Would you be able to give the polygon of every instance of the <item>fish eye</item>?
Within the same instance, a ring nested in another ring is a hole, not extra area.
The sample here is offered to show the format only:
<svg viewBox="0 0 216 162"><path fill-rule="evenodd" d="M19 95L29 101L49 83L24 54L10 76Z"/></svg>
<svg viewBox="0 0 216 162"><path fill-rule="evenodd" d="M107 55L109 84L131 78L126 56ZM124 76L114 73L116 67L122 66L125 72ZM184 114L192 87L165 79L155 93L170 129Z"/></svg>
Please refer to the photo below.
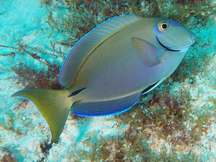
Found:
<svg viewBox="0 0 216 162"><path fill-rule="evenodd" d="M158 25L158 29L161 31L166 31L169 27L169 23L167 22L161 21L163 22L159 22Z"/></svg>

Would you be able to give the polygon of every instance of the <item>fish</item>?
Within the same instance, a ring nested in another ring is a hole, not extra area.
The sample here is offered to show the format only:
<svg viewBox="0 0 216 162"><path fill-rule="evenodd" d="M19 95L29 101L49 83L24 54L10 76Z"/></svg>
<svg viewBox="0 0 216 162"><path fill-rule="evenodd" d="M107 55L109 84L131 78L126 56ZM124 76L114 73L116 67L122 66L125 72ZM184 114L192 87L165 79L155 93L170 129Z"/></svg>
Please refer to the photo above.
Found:
<svg viewBox="0 0 216 162"><path fill-rule="evenodd" d="M12 97L22 96L33 102L47 122L51 131L52 137L51 142L57 141L62 132L70 110L77 116L92 117L119 114L128 110L136 104L142 94L148 93L154 89L159 85L168 77L172 74L179 65L190 47L195 41L195 34L184 26L177 22L169 19L157 17L144 18L133 14L128 14L111 18L94 28L80 39L72 48L64 61L59 74L58 79L59 83L65 90L41 89L27 89L21 90L13 94Z"/></svg>

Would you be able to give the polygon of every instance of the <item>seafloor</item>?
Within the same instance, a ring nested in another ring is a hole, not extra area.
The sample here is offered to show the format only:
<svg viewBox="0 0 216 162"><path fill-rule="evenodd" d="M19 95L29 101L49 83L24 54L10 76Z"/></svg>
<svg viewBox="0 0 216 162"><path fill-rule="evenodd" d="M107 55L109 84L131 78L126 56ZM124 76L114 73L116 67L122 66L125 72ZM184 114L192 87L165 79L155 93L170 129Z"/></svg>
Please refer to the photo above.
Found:
<svg viewBox="0 0 216 162"><path fill-rule="evenodd" d="M105 1L79 0L1 0L0 5L0 88L0 132L0 161L123 161L216 161L216 30L216 2L209 0L174 0L170 1L160 0L149 1L135 0L109 0ZM50 144L51 134L46 122L32 103L20 98L10 98L13 93L24 88L48 88L59 89L57 78L60 66L71 47L86 33L98 24L111 17L129 13L133 13L143 16L159 16L173 19L180 22L196 34L196 42L190 49L181 64L172 76L156 89L148 94L141 97L139 101L130 111L117 115L91 118L77 117L70 113L63 132L57 142Z"/></svg>

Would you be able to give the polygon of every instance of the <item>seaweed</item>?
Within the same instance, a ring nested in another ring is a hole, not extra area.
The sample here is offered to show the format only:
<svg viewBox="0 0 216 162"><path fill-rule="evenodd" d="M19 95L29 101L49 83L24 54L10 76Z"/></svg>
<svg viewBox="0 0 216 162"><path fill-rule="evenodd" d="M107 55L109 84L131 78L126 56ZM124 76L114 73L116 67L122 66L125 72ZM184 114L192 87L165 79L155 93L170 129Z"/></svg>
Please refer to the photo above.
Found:
<svg viewBox="0 0 216 162"><path fill-rule="evenodd" d="M44 142L40 142L39 147L41 151L42 155L43 153L43 157L42 157L38 160L36 161L38 162L42 162L47 160L47 156L49 155L49 150L52 148L53 144L53 143L50 143L46 141L42 141ZM58 143L58 139L56 142L54 142L56 145Z"/></svg>
<svg viewBox="0 0 216 162"><path fill-rule="evenodd" d="M27 129L22 129L23 127L30 128L31 128L30 125L32 124L32 120L20 114L17 114L11 111L9 111L4 113L6 118L5 120L5 118L1 118L0 121L0 126L4 129L8 131L10 131L14 133L18 136L19 135L25 135L27 133Z"/></svg>
<svg viewBox="0 0 216 162"><path fill-rule="evenodd" d="M206 133L211 124L212 113L204 106L201 108L206 112L201 114L201 110L192 110L190 103L190 97L187 91L183 90L179 96L171 96L165 92L157 94L158 93L153 93L153 95L148 94L148 101L144 106L141 98L140 102L130 111L126 112L122 115L115 116L117 120L117 124L120 128L121 125L129 125L128 129L125 133L123 140L119 140L121 148L120 150L125 150L125 148L130 148L128 152L123 153L125 159L132 159L137 156L141 156L143 160L149 160L151 156L152 149L159 147L161 150L165 150L159 146L155 145L154 142L150 144L146 144L151 138L155 138L156 135L157 142L160 139L165 141L165 143L168 142L174 150L172 151L177 152L186 151L185 147L189 149L191 147L198 144L201 140L203 133ZM164 153L157 156L163 158L161 157L168 158L170 160L176 159L181 160L175 154L171 153ZM196 157L192 152L187 158ZM148 156L143 153L149 151ZM186 155L182 154L181 159ZM196 118L192 117L192 114L196 116ZM144 147L144 146L146 146L146 151Z"/></svg>
<svg viewBox="0 0 216 162"><path fill-rule="evenodd" d="M18 162L18 159L17 159L13 157L11 152L5 154L4 155L1 160L3 162Z"/></svg>
<svg viewBox="0 0 216 162"><path fill-rule="evenodd" d="M39 161L38 159L37 162L44 162L45 158L46 157L42 157Z"/></svg>
<svg viewBox="0 0 216 162"><path fill-rule="evenodd" d="M2 158L1 160L0 158L0 161L5 162L14 162L23 161L24 159L20 152L13 147L15 146L6 146L2 148L2 151L4 154Z"/></svg>
<svg viewBox="0 0 216 162"><path fill-rule="evenodd" d="M42 153L46 155L50 154L49 153L49 151L52 147L52 143L44 142L45 143L40 143L40 148Z"/></svg>
<svg viewBox="0 0 216 162"><path fill-rule="evenodd" d="M17 83L21 83L24 87L25 88L44 88L61 89L61 87L58 83L57 81L57 77L59 72L60 66L58 63L50 62L51 61L45 59L43 55L48 55L55 58L60 57L64 57L61 52L61 49L58 50L60 51L56 51L55 47L55 43L50 42L50 46L51 46L53 52L51 53L46 52L46 50L39 47L34 48L24 44L18 43L18 47L16 47L0 45L0 47L8 48L13 50L13 52L5 54L1 54L0 56L10 56L14 59L17 55L23 55L25 56L26 54L39 62L40 66L44 67L44 68L40 70L37 68L32 68L33 66L22 62L16 65L12 66L11 67L12 71L17 75ZM28 76L31 75L31 77Z"/></svg>
<svg viewBox="0 0 216 162"><path fill-rule="evenodd" d="M46 55L48 55L57 58L62 56L61 49L60 47L58 51L55 48L55 43L52 43L50 40L50 45L52 49L53 52L51 53L45 51L47 50L39 47L32 47L28 45L24 44L19 41L17 41L17 47L2 45L0 45L0 47L10 49L14 51L9 53L0 54L0 56L11 56L13 58L18 54L24 55L25 54L32 57L34 59L35 59L41 63L46 64L50 63L42 56L40 56L41 54Z"/></svg>
<svg viewBox="0 0 216 162"><path fill-rule="evenodd" d="M43 69L39 71L35 69L31 69L33 68L28 66L25 64L21 63L11 68L18 77L17 79L17 83L21 83L24 87L25 88L42 88L49 89L47 88L56 89L60 89L62 88L58 82L57 81L57 77L59 72L60 66L61 65L55 64L48 64L48 69L46 70ZM29 74L31 74L31 77L29 77Z"/></svg>
<svg viewBox="0 0 216 162"><path fill-rule="evenodd" d="M73 0L66 0L68 1L57 0L58 5L66 9L66 12L62 12L57 9L55 5L49 6L44 3L48 10L49 14L47 22L51 29L52 30L50 34L51 35L57 32L61 34L68 39L72 39L75 40L80 39L83 35L89 31L94 27L105 20L118 15L134 13L135 14L146 17L153 16L158 16L166 18L170 18L184 24L194 23L188 27L190 28L198 24L204 26L206 26L209 21L213 22L215 13L216 15L215 5L208 0L196 1L196 3L192 3L189 1L182 1L174 0L169 3L166 1L157 1L159 0L151 1L146 1L138 0L134 1L130 0L106 1L98 0L100 1L84 0L79 1Z"/></svg>

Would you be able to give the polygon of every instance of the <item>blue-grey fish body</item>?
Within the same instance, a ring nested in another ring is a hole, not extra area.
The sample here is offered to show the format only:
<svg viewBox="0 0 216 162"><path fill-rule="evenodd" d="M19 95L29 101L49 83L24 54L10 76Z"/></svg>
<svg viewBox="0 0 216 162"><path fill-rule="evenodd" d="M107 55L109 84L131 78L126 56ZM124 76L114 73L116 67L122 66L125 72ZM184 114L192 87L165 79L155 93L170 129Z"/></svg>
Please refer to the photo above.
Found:
<svg viewBox="0 0 216 162"><path fill-rule="evenodd" d="M27 98L34 102L48 123L52 132L52 141L56 140L62 132L68 113L71 107L75 115L84 116L97 116L115 114L125 111L132 107L138 100L142 93L147 93L159 85L165 79L173 73L180 63L189 48L193 43L195 37L193 33L179 23L168 19L158 18L142 18L135 15L125 15L113 18L103 23L88 33L72 48L64 62L58 80L61 85L68 88L67 90L56 90L30 89L17 92L12 96L22 96Z"/></svg>

